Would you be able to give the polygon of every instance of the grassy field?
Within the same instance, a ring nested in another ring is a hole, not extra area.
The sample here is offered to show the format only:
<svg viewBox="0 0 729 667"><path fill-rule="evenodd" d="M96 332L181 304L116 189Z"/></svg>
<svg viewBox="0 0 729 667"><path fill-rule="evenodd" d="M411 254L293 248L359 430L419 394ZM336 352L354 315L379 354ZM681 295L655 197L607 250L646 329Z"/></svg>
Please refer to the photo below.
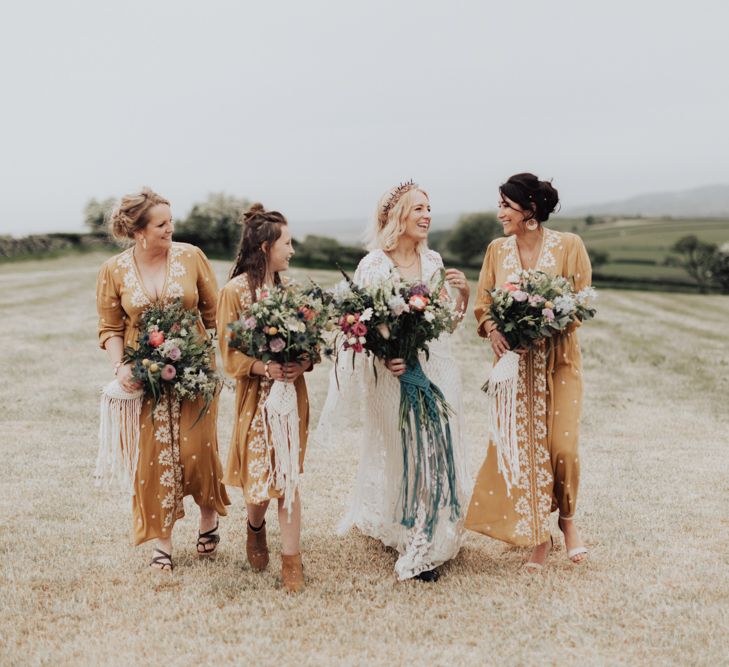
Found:
<svg viewBox="0 0 729 667"><path fill-rule="evenodd" d="M637 280L659 280L669 283L693 283L686 272L680 267L666 265L665 261L671 254L670 250L675 242L686 235L693 234L703 241L720 245L729 242L729 220L713 219L660 219L646 218L624 219L617 218L591 225L586 225L584 219L556 219L551 224L555 229L577 232L590 249L609 252L610 261L597 269L600 275L608 277L631 278Z"/></svg>
<svg viewBox="0 0 729 667"><path fill-rule="evenodd" d="M729 630L729 413L725 402L729 391L729 298L604 290L598 318L583 328L586 392L581 441L583 475L578 515L591 554L587 565L574 568L560 545L542 576L519 571L527 553L472 533L436 585L396 581L392 569L396 555L355 531L342 538L334 535L356 473L356 433L344 432L339 447L328 449L312 443L307 453L303 544L308 589L299 597L287 597L280 588L277 521L270 511L271 567L263 574L252 573L245 560L243 501L234 488L229 516L221 520L221 553L215 563L200 563L193 557L198 515L193 503L175 531L176 572L170 577L148 571L149 547L132 548L129 503L121 494L97 492L91 478L95 456L99 389L111 373L95 337L94 282L101 256L90 255L0 266L1 423L4 470L0 517L3 562L0 577L0 664L7 665L490 665L726 665ZM489 355L469 319L457 335L456 355L463 377L468 443L473 474L485 455L483 397L478 389L488 373ZM308 380L315 418L324 400L328 368L323 363ZM219 435L224 457L231 429L233 396L229 391L221 399ZM335 274L317 271L315 278L330 282ZM228 266L215 263L221 281Z"/></svg>

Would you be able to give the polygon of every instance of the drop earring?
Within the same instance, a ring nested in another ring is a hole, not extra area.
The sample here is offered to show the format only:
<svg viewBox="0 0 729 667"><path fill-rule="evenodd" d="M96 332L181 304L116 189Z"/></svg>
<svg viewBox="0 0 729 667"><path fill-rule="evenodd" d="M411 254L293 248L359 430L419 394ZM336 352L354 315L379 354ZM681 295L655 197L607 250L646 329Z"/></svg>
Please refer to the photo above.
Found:
<svg viewBox="0 0 729 667"><path fill-rule="evenodd" d="M142 246L145 251L147 248L147 242L146 237L142 237Z"/></svg>

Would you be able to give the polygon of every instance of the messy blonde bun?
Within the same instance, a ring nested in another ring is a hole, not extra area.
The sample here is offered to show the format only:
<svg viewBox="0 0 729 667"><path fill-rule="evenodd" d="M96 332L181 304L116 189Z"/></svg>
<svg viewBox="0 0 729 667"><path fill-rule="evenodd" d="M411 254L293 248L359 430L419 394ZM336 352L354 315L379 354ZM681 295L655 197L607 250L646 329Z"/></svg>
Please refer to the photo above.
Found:
<svg viewBox="0 0 729 667"><path fill-rule="evenodd" d="M145 228L148 223L148 213L150 209L159 204L170 205L169 201L145 186L139 193L125 195L112 213L109 222L110 231L113 237L119 241L126 242L134 238L134 234Z"/></svg>

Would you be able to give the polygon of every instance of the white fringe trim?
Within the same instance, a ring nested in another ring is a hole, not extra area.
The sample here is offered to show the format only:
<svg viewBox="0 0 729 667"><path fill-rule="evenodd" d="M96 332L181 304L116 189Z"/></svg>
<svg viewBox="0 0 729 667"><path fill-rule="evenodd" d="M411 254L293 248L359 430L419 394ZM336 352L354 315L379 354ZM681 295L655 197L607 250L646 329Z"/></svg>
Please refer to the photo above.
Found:
<svg viewBox="0 0 729 667"><path fill-rule="evenodd" d="M301 480L299 461L300 457L299 420L296 389L293 383L274 381L268 396L263 406L264 427L267 440L272 444L274 451L275 465L271 467L267 483L283 493L285 506L290 522L293 503L300 488Z"/></svg>
<svg viewBox="0 0 729 667"><path fill-rule="evenodd" d="M100 405L99 446L94 477L96 486L108 488L116 480L121 488L134 496L134 483L139 455L140 419L143 391L141 390L131 393L124 391L116 379L102 390Z"/></svg>
<svg viewBox="0 0 729 667"><path fill-rule="evenodd" d="M509 497L511 486L517 484L520 476L519 454L516 421L518 380L520 355L508 350L499 360L492 370L488 383L487 398L487 409L490 419L490 438L496 446L498 469L505 481Z"/></svg>

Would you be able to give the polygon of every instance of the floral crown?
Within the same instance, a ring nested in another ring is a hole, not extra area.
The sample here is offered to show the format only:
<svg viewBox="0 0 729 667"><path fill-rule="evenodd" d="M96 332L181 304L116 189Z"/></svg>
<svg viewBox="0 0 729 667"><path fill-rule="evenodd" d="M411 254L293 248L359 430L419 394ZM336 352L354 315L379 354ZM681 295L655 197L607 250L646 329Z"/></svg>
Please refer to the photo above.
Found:
<svg viewBox="0 0 729 667"><path fill-rule="evenodd" d="M381 211L379 220L381 224L385 224L387 220L389 213L403 195L417 186L412 179L400 184L394 189Z"/></svg>

